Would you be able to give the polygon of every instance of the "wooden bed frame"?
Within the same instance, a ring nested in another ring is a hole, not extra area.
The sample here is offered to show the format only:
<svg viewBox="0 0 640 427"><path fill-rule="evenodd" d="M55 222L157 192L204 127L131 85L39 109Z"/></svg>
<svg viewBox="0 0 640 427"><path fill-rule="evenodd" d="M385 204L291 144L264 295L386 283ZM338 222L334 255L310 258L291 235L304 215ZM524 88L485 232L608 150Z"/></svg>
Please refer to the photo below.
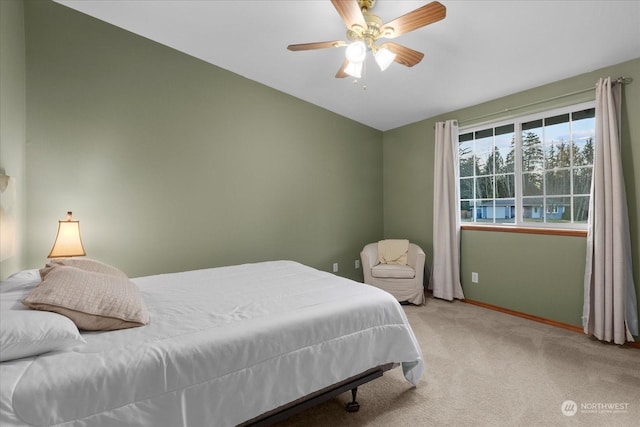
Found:
<svg viewBox="0 0 640 427"><path fill-rule="evenodd" d="M241 424L240 427L262 427L271 425L284 420L293 415L318 405L338 395L351 390L352 394L352 401L346 404L346 410L349 412L355 412L359 410L359 405L356 400L357 388L361 385L383 376L383 373L389 370L395 366L392 362L368 370L362 373L308 395L263 414Z"/></svg>

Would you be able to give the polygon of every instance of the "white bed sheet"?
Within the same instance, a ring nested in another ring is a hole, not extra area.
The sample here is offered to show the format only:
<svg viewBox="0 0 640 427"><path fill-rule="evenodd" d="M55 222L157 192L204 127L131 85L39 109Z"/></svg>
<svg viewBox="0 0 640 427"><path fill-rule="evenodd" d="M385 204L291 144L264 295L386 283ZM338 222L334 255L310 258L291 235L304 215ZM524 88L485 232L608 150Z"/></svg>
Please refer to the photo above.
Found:
<svg viewBox="0 0 640 427"><path fill-rule="evenodd" d="M82 333L87 342L68 350L0 363L0 424L4 427L29 425L50 426L232 426L376 366L388 363L402 363L406 379L417 385L424 369L421 351L400 305L389 293L290 261L276 261L137 278L132 280L139 286L150 313L152 323L143 327L111 332ZM18 301L30 290L34 283L23 286L0 286L2 309L21 309Z"/></svg>

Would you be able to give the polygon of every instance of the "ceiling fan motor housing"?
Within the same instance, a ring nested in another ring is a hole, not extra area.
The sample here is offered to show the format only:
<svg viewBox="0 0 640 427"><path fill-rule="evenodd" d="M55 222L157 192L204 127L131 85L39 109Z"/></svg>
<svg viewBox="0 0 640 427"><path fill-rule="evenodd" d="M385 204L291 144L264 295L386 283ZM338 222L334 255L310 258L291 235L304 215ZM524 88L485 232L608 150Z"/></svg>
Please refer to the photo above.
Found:
<svg viewBox="0 0 640 427"><path fill-rule="evenodd" d="M348 39L352 41L356 41L361 40L365 42L367 48L371 48L376 40L381 37L381 32L382 20L378 16L363 10L363 16L367 24L367 28L363 29L360 25L354 25L349 29L348 29L346 34Z"/></svg>

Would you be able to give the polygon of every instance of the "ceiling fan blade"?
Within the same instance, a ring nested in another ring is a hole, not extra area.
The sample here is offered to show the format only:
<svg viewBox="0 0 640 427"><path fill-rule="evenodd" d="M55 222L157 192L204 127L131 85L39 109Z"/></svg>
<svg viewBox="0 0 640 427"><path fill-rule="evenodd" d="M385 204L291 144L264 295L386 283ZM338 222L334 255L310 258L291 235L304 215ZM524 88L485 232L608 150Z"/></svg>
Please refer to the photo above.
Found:
<svg viewBox="0 0 640 427"><path fill-rule="evenodd" d="M392 42L388 42L381 45L381 47L386 47L392 52L396 54L394 61L398 63L406 66L411 67L419 63L423 59L424 55L423 53L414 50L398 44Z"/></svg>
<svg viewBox="0 0 640 427"><path fill-rule="evenodd" d="M347 59L345 59L339 70L336 74L335 77L338 78L344 78L349 76L345 71L346 67L348 66L349 62Z"/></svg>
<svg viewBox="0 0 640 427"><path fill-rule="evenodd" d="M329 41L325 42L321 42L298 44L294 44L287 46L287 49L293 51L299 51L319 49L337 47L341 47L346 46L346 42L342 41Z"/></svg>
<svg viewBox="0 0 640 427"><path fill-rule="evenodd" d="M358 4L357 0L331 0L332 3L348 29L351 29L353 25L357 24L363 29L367 29L367 24L362 13Z"/></svg>
<svg viewBox="0 0 640 427"><path fill-rule="evenodd" d="M381 34L387 38L394 38L398 36L446 18L446 7L437 1L435 1L412 11L383 25L381 29Z"/></svg>

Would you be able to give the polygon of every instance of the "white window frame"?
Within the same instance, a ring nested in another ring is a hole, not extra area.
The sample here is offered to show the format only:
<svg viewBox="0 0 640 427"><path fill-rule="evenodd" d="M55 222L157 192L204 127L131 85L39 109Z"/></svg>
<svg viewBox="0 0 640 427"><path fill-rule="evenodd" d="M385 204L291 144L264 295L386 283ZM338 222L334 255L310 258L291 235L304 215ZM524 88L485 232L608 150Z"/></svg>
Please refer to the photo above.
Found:
<svg viewBox="0 0 640 427"><path fill-rule="evenodd" d="M528 122L569 113L595 108L595 101L588 101L520 116L462 127L458 130L460 135L508 125L514 125L515 151L514 177L515 187L514 195L515 211L514 222L477 222L477 218L473 218L473 221L461 221L461 227L501 227L507 228L556 229L567 229L586 230L589 224L583 223L565 222L561 223L547 222L525 222L523 216L523 195L522 178L523 174L522 165L522 124ZM543 194L541 198L547 199L554 196ZM544 213L547 208L546 204L540 209ZM458 189L460 187L460 175L457 180ZM573 204L573 188L571 188L571 199ZM457 203L459 208L461 203L460 195ZM573 162L570 167L571 172L574 167ZM457 168L461 165L459 158Z"/></svg>

